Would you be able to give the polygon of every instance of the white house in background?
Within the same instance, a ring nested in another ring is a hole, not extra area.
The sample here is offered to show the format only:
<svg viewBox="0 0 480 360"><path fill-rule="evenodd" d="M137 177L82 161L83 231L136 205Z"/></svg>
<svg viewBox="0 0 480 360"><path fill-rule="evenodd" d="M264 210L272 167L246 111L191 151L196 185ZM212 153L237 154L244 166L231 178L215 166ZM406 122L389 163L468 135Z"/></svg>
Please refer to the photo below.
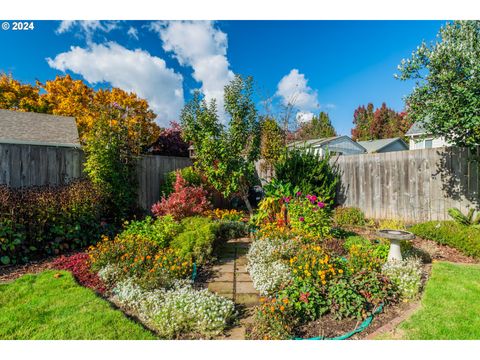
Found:
<svg viewBox="0 0 480 360"><path fill-rule="evenodd" d="M436 137L427 133L423 126L421 122L417 122L412 125L412 127L407 131L406 135L409 139L409 149L412 150L418 149L437 148L441 147L450 146L444 139L443 137Z"/></svg>
<svg viewBox="0 0 480 360"><path fill-rule="evenodd" d="M404 151L409 149L409 148L405 141L398 137L395 138L391 138L374 140L362 141L358 141L358 145L359 144L366 149L368 153L381 153L397 151Z"/></svg>
<svg viewBox="0 0 480 360"><path fill-rule="evenodd" d="M336 137L313 139L309 140L301 140L292 142L288 144L288 148L297 148L306 147L311 148L317 155L318 153L321 157L327 149L329 153L333 155L349 155L366 153L367 152L365 148L347 136L336 136Z"/></svg>

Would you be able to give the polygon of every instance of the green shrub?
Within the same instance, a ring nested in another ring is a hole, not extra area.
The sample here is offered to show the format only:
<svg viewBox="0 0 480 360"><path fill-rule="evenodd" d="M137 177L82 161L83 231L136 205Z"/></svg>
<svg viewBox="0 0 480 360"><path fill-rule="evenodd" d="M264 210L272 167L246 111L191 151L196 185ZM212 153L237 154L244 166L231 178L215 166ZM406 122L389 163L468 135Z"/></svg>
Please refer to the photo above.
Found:
<svg viewBox="0 0 480 360"><path fill-rule="evenodd" d="M164 182L160 188L160 193L162 196L167 197L173 192L174 188L174 184L176 179L176 175L177 171L180 171L180 174L186 182L188 186L199 186L203 185L202 177L195 170L193 166L189 166L181 169L170 172L165 175Z"/></svg>
<svg viewBox="0 0 480 360"><path fill-rule="evenodd" d="M89 181L83 180L78 180L62 186L46 186L15 189L0 185L0 258L1 264L7 264L25 262L33 258L48 255L52 255L67 251L84 247L98 241L102 232L107 230L106 225L102 226L102 198L99 193Z"/></svg>
<svg viewBox="0 0 480 360"><path fill-rule="evenodd" d="M317 196L330 207L334 204L337 187L340 181L339 171L337 167L331 165L329 155L320 156L316 154L310 149L298 148L294 148L286 151L275 166L275 172L276 180L284 184L291 184L292 187L297 187L305 194L313 194Z"/></svg>
<svg viewBox="0 0 480 360"><path fill-rule="evenodd" d="M146 217L144 220L127 223L125 228L119 236L125 236L136 235L140 237L144 237L155 242L159 246L163 248L167 247L172 239L181 231L182 227L171 215L167 215L156 218L155 220L150 217Z"/></svg>
<svg viewBox="0 0 480 360"><path fill-rule="evenodd" d="M435 241L441 244L447 245L456 248L465 254L476 258L480 258L480 229L463 225L453 221L430 221L412 226L409 230L416 235L423 238Z"/></svg>
<svg viewBox="0 0 480 360"><path fill-rule="evenodd" d="M349 267L354 273L362 270L375 271L379 271L387 259L389 250L389 245L382 243L376 244L372 244L369 240L359 236L352 236L345 239L344 247L348 252Z"/></svg>
<svg viewBox="0 0 480 360"><path fill-rule="evenodd" d="M218 227L216 235L218 242L224 242L230 239L245 237L249 235L249 229L248 225L243 222L239 221L220 220L218 223Z"/></svg>
<svg viewBox="0 0 480 360"><path fill-rule="evenodd" d="M214 248L217 233L219 225L208 218L202 217L190 217L182 220L181 224L184 230L174 238L171 243L171 247L181 256L185 256L192 255L195 261L200 264L207 262L212 255Z"/></svg>
<svg viewBox="0 0 480 360"><path fill-rule="evenodd" d="M358 208L352 207L335 207L333 218L335 223L340 226L365 226L366 222L364 213Z"/></svg>

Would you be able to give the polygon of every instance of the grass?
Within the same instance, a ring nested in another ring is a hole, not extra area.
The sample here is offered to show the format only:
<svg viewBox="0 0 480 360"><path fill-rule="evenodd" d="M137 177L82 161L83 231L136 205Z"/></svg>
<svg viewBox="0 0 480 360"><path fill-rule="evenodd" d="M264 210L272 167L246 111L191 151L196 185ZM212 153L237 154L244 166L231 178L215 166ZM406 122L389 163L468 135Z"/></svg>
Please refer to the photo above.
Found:
<svg viewBox="0 0 480 360"><path fill-rule="evenodd" d="M400 338L407 340L459 340L480 339L480 265L465 265L441 262L433 264L431 277L427 284L420 309L398 327ZM378 339L392 338L387 335L381 335Z"/></svg>
<svg viewBox="0 0 480 360"><path fill-rule="evenodd" d="M93 291L77 284L69 272L61 271L46 271L36 275L25 275L8 284L0 284L0 339L42 339L47 340L62 339L66 340L75 339L101 339L105 340L136 339L155 339L154 335L135 322L129 319L120 311L115 309L106 301L97 296ZM58 278L53 275L62 274Z"/></svg>

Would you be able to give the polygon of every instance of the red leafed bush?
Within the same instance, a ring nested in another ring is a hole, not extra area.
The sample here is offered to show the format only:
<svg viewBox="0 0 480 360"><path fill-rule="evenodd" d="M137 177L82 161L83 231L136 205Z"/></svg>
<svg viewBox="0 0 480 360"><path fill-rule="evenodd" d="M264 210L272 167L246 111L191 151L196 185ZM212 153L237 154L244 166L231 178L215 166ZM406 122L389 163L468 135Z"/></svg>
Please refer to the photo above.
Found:
<svg viewBox="0 0 480 360"><path fill-rule="evenodd" d="M186 181L182 177L179 171L177 172L174 187L174 191L166 198L164 197L158 202L152 206L152 212L156 217L170 214L177 220L181 220L182 218L201 214L205 211L211 208L211 203L207 198L208 192L200 186L189 186Z"/></svg>
<svg viewBox="0 0 480 360"><path fill-rule="evenodd" d="M91 271L89 261L89 257L87 253L79 253L74 255L68 256L62 256L56 259L53 263L53 268L60 270L66 270L72 272L78 283L84 286L94 290L100 293L104 293L106 289L104 284L99 278L96 273Z"/></svg>
<svg viewBox="0 0 480 360"><path fill-rule="evenodd" d="M189 145L182 138L182 130L179 124L175 122L170 122L170 128L163 129L160 134L156 141L152 144L148 152L152 154L158 155L171 156L188 157L188 149Z"/></svg>

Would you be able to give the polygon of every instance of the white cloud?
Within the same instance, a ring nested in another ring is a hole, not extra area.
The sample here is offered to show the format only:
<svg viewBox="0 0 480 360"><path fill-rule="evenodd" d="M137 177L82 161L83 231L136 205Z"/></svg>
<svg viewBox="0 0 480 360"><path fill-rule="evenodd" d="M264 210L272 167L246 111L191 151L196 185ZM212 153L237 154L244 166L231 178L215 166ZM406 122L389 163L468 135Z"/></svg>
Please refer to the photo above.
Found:
<svg viewBox="0 0 480 360"><path fill-rule="evenodd" d="M130 37L136 39L134 40L139 40L138 29L136 29L136 28L132 26L128 29L127 33Z"/></svg>
<svg viewBox="0 0 480 360"><path fill-rule="evenodd" d="M193 70L193 78L197 81L201 83L201 91L204 95L207 101L215 98L221 119L224 120L225 116L223 112L223 91L226 84L234 78L234 73L229 69L230 65L226 55L228 42L226 34L214 26L214 23L210 21L160 21L151 23L150 29L158 34L163 43L163 50L174 53L174 56L182 66L190 66Z"/></svg>
<svg viewBox="0 0 480 360"><path fill-rule="evenodd" d="M183 78L172 69L167 68L164 60L158 57L153 56L141 49L129 50L114 42L109 42L105 44L90 44L88 48L71 47L70 51L58 54L54 59L46 58L49 66L64 72L68 70L81 75L91 84L106 82L114 86L130 92L135 92L138 96L147 100L152 110L158 114L157 122L162 125L168 125L169 121L178 120L180 112L184 104L183 88L182 86Z"/></svg>
<svg viewBox="0 0 480 360"><path fill-rule="evenodd" d="M62 20L60 24L56 31L57 34L62 34L71 31L77 27L89 43L92 39L93 35L96 31L107 33L119 27L119 21L109 21L87 20Z"/></svg>
<svg viewBox="0 0 480 360"><path fill-rule="evenodd" d="M296 115L296 120L298 124L299 124L311 121L314 115L312 112L306 112L299 111Z"/></svg>
<svg viewBox="0 0 480 360"><path fill-rule="evenodd" d="M277 90L276 95L280 97L284 105L292 105L301 112L307 113L319 109L320 105L318 101L318 94L316 90L314 90L308 86L308 79L306 79L304 74L299 73L298 69L292 69L289 74L284 76L277 85Z"/></svg>

